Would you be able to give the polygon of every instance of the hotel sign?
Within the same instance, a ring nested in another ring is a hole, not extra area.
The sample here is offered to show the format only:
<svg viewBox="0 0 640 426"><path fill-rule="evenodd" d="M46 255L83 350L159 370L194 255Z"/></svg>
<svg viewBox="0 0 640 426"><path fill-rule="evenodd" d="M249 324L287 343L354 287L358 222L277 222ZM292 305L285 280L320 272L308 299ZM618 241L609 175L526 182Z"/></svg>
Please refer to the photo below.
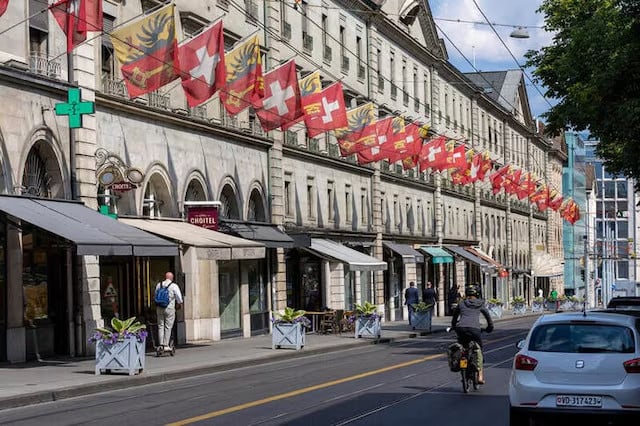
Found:
<svg viewBox="0 0 640 426"><path fill-rule="evenodd" d="M213 205L209 206L187 206L187 220L190 224L217 231L219 224L219 210L217 205Z"/></svg>

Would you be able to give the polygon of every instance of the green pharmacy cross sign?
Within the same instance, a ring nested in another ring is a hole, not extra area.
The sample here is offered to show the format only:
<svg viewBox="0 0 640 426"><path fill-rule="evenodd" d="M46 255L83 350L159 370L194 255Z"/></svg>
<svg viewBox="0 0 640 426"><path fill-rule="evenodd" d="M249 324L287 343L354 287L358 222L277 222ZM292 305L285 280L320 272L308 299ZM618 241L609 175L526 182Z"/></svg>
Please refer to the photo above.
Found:
<svg viewBox="0 0 640 426"><path fill-rule="evenodd" d="M93 114L95 111L95 103L87 101L83 102L81 100L81 90L77 88L72 88L68 90L68 99L67 103L59 103L55 105L55 113L59 116L67 115L69 118L69 128L82 128L82 115L87 114Z"/></svg>

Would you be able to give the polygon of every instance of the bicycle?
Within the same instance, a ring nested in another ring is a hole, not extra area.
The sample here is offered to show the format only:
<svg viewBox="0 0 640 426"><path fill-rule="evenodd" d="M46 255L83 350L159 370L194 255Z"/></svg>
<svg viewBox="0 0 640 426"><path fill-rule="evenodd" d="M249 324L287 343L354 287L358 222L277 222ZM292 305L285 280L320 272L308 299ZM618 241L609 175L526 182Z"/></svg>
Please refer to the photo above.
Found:
<svg viewBox="0 0 640 426"><path fill-rule="evenodd" d="M466 347L456 342L450 348L456 344L460 347L460 360L449 360L450 367L452 371L460 371L462 386L464 393L468 393L472 387L474 391L479 389L478 353L480 348L477 342L472 340ZM445 330L449 332L453 329L449 327ZM453 351L450 350L449 357L451 357Z"/></svg>

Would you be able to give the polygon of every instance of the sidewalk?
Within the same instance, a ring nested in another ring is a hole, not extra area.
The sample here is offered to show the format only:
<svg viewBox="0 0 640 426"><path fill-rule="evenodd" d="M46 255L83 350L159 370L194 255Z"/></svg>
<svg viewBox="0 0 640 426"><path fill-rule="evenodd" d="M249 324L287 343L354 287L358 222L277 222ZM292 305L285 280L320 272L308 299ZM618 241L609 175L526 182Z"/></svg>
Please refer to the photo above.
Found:
<svg viewBox="0 0 640 426"><path fill-rule="evenodd" d="M159 358L147 353L144 373L136 376L118 375L94 375L95 359L48 360L4 366L0 367L0 410L10 408L118 389L160 382L285 359L342 350L371 344L392 342L442 332L450 325L451 317L434 317L431 332L418 330L413 331L406 321L388 322L383 325L382 337L379 342L371 339L355 339L353 334L332 335L308 334L304 350L298 351L287 349L271 350L271 335L225 340L206 344L190 345L178 348L175 357L165 356ZM500 321L521 317L506 311Z"/></svg>

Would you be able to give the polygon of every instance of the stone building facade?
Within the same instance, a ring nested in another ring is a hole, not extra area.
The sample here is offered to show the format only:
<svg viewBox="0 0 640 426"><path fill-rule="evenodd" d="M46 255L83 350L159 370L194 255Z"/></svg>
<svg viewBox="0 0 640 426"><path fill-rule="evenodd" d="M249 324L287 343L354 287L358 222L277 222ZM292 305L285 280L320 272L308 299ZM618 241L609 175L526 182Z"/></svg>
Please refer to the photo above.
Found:
<svg viewBox="0 0 640 426"><path fill-rule="evenodd" d="M108 37L97 35L78 47L67 62L64 35L46 11L36 15L39 2L11 2L0 24L0 95L6 102L0 117L1 193L78 200L153 232L140 218L183 219L188 202L219 202L221 218L230 228L254 227L287 234L294 243L260 241L254 246L230 238L231 254L201 257L197 239L173 235L166 229L155 232L181 245L180 258L117 260L81 255L68 260L78 271L73 278L73 310L68 328L76 340L75 353L89 352L82 338L103 321L105 270L123 271L144 284L123 292L140 293L126 306L131 315L149 308L148 289L167 267L180 272L187 295L185 309L180 319L179 340L217 340L228 335L249 335L268 329L269 314L288 305L313 311L329 308L349 310L366 300L378 304L388 320L406 318L403 294L410 281L435 283L439 296L437 314L444 315L451 287L473 280L482 283L485 296L509 300L516 295L533 297L535 288L549 285L549 277L531 274L535 256L550 255L560 260L562 235L559 216L503 194L494 195L488 183L454 186L446 174L422 172L383 162L361 167L351 158L341 158L332 134L309 139L302 124L287 131L263 132L251 108L232 118L223 111L217 95L200 107L188 108L178 80L149 95L129 100ZM374 101L379 115L400 115L429 125L435 133L462 140L475 150L488 150L497 164L509 163L532 172L551 186L560 187L562 154L538 131L530 112L523 76L519 70L465 75L448 63L446 49L436 30L427 0L387 2L380 8L368 0L306 1L294 8L294 1L222 0L192 1L176 0L180 37L193 35L218 18L224 19L226 47L252 34L259 34L266 71L294 57L301 76L319 69L324 84L342 80L348 106ZM19 276L10 276L11 265L6 264L0 294L1 359L20 360L24 355L12 354L8 342L25 342ZM69 87L81 87L83 100L96 101L96 114L85 116L82 129L69 130L66 118L53 115L54 104L65 101ZM105 32L168 2L158 0L104 1ZM144 177L132 191L115 193L98 182L105 158L124 170L136 169ZM4 252L19 250L21 242L4 220ZM37 192L27 189L29 163L44 177Z"/></svg>

